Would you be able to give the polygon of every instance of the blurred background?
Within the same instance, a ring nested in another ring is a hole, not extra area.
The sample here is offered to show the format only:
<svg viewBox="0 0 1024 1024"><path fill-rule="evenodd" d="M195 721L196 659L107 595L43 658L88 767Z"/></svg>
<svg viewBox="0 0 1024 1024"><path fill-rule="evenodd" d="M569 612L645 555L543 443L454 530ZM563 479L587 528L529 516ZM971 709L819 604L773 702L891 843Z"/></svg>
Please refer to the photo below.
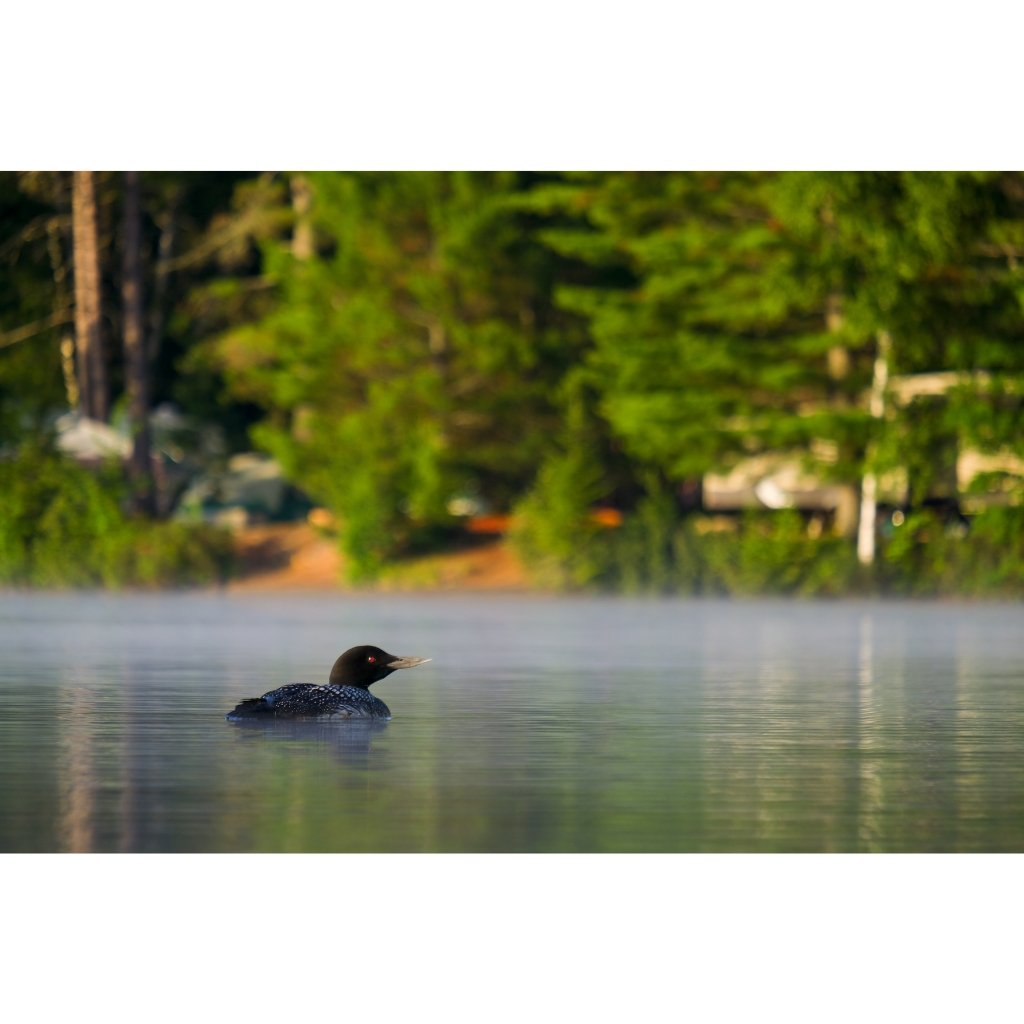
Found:
<svg viewBox="0 0 1024 1024"><path fill-rule="evenodd" d="M1024 591L1024 269L1024 173L758 173L362 173L2 172L0 176L0 584L44 587L189 585L608 590L625 593L1020 596Z"/></svg>

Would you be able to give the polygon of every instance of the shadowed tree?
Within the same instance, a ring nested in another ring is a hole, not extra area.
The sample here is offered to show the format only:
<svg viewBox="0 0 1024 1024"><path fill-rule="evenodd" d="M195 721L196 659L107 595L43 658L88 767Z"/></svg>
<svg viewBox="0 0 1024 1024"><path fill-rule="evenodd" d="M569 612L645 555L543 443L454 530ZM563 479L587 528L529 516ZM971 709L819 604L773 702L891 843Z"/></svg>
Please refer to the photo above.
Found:
<svg viewBox="0 0 1024 1024"><path fill-rule="evenodd" d="M101 294L96 196L94 176L92 171L75 171L72 180L72 218L73 224L75 299L75 326L81 411L91 418L107 421L109 413L109 402L101 332Z"/></svg>
<svg viewBox="0 0 1024 1024"><path fill-rule="evenodd" d="M128 401L128 416L133 445L130 464L133 502L137 511L152 514L154 506L154 485L152 472L149 421L149 370L145 344L145 328L142 286L141 215L140 175L136 170L124 173L123 244L123 270L122 289L125 362L125 378Z"/></svg>

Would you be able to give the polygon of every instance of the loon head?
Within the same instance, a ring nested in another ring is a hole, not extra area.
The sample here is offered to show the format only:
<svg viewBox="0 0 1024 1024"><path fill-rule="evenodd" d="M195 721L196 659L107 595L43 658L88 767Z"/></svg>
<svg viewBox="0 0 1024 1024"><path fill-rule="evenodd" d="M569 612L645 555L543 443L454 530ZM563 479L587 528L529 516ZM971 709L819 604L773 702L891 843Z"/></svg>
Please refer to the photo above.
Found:
<svg viewBox="0 0 1024 1024"><path fill-rule="evenodd" d="M392 655L375 646L362 645L349 649L337 659L331 671L329 681L330 685L344 685L367 689L374 683L383 679L398 669L411 668L432 660L428 658L416 657L401 657Z"/></svg>

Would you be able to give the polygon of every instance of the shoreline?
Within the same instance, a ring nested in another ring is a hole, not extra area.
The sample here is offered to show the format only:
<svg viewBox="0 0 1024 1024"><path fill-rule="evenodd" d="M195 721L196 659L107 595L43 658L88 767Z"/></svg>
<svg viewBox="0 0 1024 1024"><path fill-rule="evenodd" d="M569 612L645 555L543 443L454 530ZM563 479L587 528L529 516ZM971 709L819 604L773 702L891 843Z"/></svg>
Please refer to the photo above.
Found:
<svg viewBox="0 0 1024 1024"><path fill-rule="evenodd" d="M343 577L343 557L334 538L313 526L303 522L248 526L232 533L237 574L223 581L164 587L128 586L121 587L51 588L0 586L0 595L96 593L127 594L195 593L234 596L386 596L391 595L514 596L544 599L563 597L670 599L724 602L775 601L793 603L858 601L866 604L887 603L929 605L943 604L1021 606L1021 598L1009 595L856 593L805 595L790 593L713 594L632 592L592 589L563 592L531 583L525 567L503 536L481 538L463 547L411 558L387 567L380 578L367 584L348 584Z"/></svg>
<svg viewBox="0 0 1024 1024"><path fill-rule="evenodd" d="M541 594L546 592L530 585L525 568L504 539L487 540L463 549L411 558L387 569L380 580L365 588L345 583L342 577L343 559L335 541L306 523L270 524L245 528L236 534L236 554L242 571L219 588L234 594L292 592L333 593L399 593L440 592Z"/></svg>

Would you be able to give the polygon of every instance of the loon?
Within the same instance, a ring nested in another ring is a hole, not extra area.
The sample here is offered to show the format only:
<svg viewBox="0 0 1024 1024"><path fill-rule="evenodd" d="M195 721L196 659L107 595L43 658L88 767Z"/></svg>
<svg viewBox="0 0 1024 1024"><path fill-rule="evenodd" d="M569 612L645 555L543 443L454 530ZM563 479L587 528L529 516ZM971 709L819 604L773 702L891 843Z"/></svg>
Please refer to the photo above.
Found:
<svg viewBox="0 0 1024 1024"><path fill-rule="evenodd" d="M326 685L299 683L286 685L268 692L261 697L244 700L224 717L230 721L254 718L357 718L390 719L392 713L385 703L369 693L369 687L398 669L411 668L431 660L419 657L396 657L377 647L364 645L349 649L336 660Z"/></svg>

